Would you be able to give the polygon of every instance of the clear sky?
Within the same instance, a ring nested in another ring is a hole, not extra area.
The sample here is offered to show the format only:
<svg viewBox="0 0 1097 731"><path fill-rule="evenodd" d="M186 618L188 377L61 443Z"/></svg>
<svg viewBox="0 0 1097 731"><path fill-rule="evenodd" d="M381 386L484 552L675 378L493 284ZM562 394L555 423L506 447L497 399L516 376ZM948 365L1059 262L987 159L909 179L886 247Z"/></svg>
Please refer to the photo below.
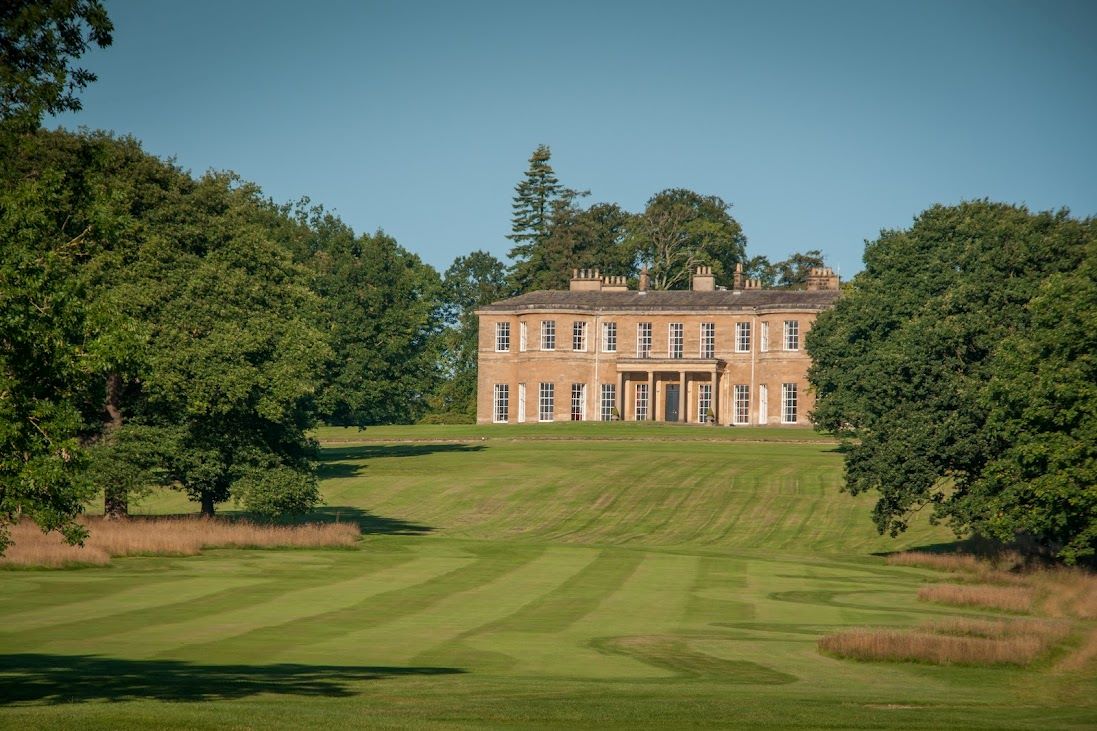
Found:
<svg viewBox="0 0 1097 731"><path fill-rule="evenodd" d="M113 47L83 57L100 79L83 94L84 110L49 123L107 129L136 136L152 154L171 157L197 174L210 168L234 170L280 202L307 196L333 210L359 232L382 228L439 270L475 248L506 256L513 189L537 144L549 144L560 182L636 211L661 188L684 187L725 198L749 239L749 251L780 259L792 251L819 247L845 277L861 269L862 244L884 228L904 227L926 206L984 197L1045 209L1067 207L1080 217L1097 213L1097 1L867 2L343 2L106 0L116 29Z"/></svg>

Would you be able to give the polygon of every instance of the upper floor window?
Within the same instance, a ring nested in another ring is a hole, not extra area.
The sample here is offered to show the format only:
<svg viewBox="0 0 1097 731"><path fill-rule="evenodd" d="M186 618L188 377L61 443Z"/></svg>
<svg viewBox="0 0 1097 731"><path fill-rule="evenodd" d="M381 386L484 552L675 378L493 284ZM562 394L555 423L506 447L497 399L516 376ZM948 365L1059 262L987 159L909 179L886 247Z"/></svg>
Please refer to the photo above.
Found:
<svg viewBox="0 0 1097 731"><path fill-rule="evenodd" d="M520 322L520 351L525 352L528 348L528 327L526 322Z"/></svg>
<svg viewBox="0 0 1097 731"><path fill-rule="evenodd" d="M683 358L683 337L684 325L681 323L670 323L668 333L668 353L670 358Z"/></svg>
<svg viewBox="0 0 1097 731"><path fill-rule="evenodd" d="M584 321L575 321L573 324L573 350L578 351L586 351L587 329L587 323Z"/></svg>
<svg viewBox="0 0 1097 731"><path fill-rule="evenodd" d="M642 322L637 324L637 340L636 353L637 357L644 358L650 357L652 346L652 324L649 322Z"/></svg>
<svg viewBox="0 0 1097 731"><path fill-rule="evenodd" d="M768 352L769 348L769 322L760 322L760 352Z"/></svg>
<svg viewBox="0 0 1097 731"><path fill-rule="evenodd" d="M784 349L788 351L794 351L799 350L799 324L797 320L786 320L784 323Z"/></svg>
<svg viewBox="0 0 1097 731"><path fill-rule="evenodd" d="M495 332L495 350L501 352L510 350L510 322L497 322Z"/></svg>
<svg viewBox="0 0 1097 731"><path fill-rule="evenodd" d="M616 322L605 322L602 326L602 350L605 352L616 352L617 348L617 327Z"/></svg>
<svg viewBox="0 0 1097 731"><path fill-rule="evenodd" d="M554 320L541 321L541 350L546 350L548 351L555 350L556 338L556 324Z"/></svg>
<svg viewBox="0 0 1097 731"><path fill-rule="evenodd" d="M737 322L736 327L735 352L750 352L751 345L750 341L751 337L751 323L747 322Z"/></svg>
<svg viewBox="0 0 1097 731"><path fill-rule="evenodd" d="M715 323L701 323L700 328L700 357L708 359L715 357Z"/></svg>

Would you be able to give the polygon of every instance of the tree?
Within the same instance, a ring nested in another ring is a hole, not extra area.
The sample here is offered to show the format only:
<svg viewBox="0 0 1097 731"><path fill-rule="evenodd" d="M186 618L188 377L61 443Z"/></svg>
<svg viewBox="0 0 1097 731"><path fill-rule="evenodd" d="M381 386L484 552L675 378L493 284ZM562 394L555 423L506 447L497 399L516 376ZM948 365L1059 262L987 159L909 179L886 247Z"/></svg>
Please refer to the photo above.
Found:
<svg viewBox="0 0 1097 731"><path fill-rule="evenodd" d="M1070 563L1094 556L1097 546L1097 327L1097 236L1089 239L1083 264L1074 272L1051 274L1027 308L1031 326L1006 337L991 364L981 406L987 410L987 431L994 455L971 488L976 504L985 503L987 508L968 517L974 529L1007 542L1018 533L1039 536Z"/></svg>
<svg viewBox="0 0 1097 731"><path fill-rule="evenodd" d="M632 216L616 204L604 203L585 208L578 205L572 191L567 192L554 203L546 236L531 246L527 258L515 264L512 274L512 282L516 291L529 291L541 289L568 289L572 269L595 268L606 274L630 276L636 273L634 250L627 245L627 237Z"/></svg>
<svg viewBox="0 0 1097 731"><path fill-rule="evenodd" d="M547 236L549 224L549 215L553 204L559 197L564 189L559 183L550 164L551 152L549 147L543 144L538 146L529 159L529 165L524 178L515 187L515 194L513 200L512 233L507 237L516 244L508 255L515 258L526 256L532 246Z"/></svg>
<svg viewBox="0 0 1097 731"><path fill-rule="evenodd" d="M772 264L766 255L755 256L744 262L744 276L761 282L762 286L768 288L803 289L812 268L826 266L821 250L810 250L805 252L795 252L784 260Z"/></svg>
<svg viewBox="0 0 1097 731"><path fill-rule="evenodd" d="M442 420L474 421L476 412L478 333L478 318L474 312L477 308L505 297L508 291L505 264L486 251L475 251L466 256L458 257L443 275L442 284L443 315L446 328L441 334L441 369L444 379L432 399L432 410L434 418Z"/></svg>
<svg viewBox="0 0 1097 731"><path fill-rule="evenodd" d="M652 289L673 289L687 287L692 273L697 265L711 265L718 282L728 285L736 264L744 260L746 241L739 224L729 213L730 206L717 196L704 196L686 189L667 189L650 198L644 211L634 218L629 240L639 262L648 267Z"/></svg>
<svg viewBox="0 0 1097 731"><path fill-rule="evenodd" d="M1004 482L988 483L988 469L1021 442L992 415L1002 396L988 397L987 388L1009 388L1020 400L1028 399L1020 384L1024 376L998 356L1004 340L1032 337L1038 306L1028 307L1048 279L1074 270L1080 264L1084 247L1097 235L1093 220L1072 220L1066 212L1033 214L1022 207L979 201L949 207L936 205L919 216L909 230L885 231L865 248L865 267L833 309L820 314L805 342L813 363L808 376L818 395L813 418L817 426L851 439L845 458L846 489L854 494L875 490L879 495L873 515L880 532L901 533L914 513L929 507L935 520L946 520L960 533L998 526L1021 526L1049 545L1063 540L1063 531L1052 524L1061 514L1042 523L1020 520L1029 508L1009 494ZM1001 510L1014 516L1003 522L993 516Z"/></svg>
<svg viewBox="0 0 1097 731"><path fill-rule="evenodd" d="M111 44L113 25L99 0L9 0L0 5L0 120L11 129L30 131L37 128L43 115L80 110L82 105L76 94L96 79L95 74L71 64L93 44L103 49Z"/></svg>
<svg viewBox="0 0 1097 731"><path fill-rule="evenodd" d="M51 169L32 179L12 175L10 171L23 132L35 130L43 114L80 108L76 93L96 77L69 64L86 50L89 42L105 47L111 43L111 22L97 0L46 3L17 0L0 5L0 241L4 241L0 261L0 428L0 553L9 543L8 525L27 515L45 530L59 530L71 543L80 540L85 532L74 520L91 488L83 477L85 456L80 444L85 421L81 412L110 345L101 337L97 314L85 306L83 284L74 274L84 260L98 249L97 215L83 221L64 212L68 196L64 174Z"/></svg>

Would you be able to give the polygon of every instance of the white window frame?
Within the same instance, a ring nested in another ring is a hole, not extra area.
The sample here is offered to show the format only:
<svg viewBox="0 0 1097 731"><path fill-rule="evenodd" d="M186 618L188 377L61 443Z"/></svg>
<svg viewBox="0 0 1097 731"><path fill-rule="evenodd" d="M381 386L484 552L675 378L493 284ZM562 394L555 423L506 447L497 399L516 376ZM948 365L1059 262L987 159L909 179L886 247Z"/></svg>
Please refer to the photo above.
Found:
<svg viewBox="0 0 1097 731"><path fill-rule="evenodd" d="M616 352L617 348L617 327L616 322L604 322L602 328L602 352Z"/></svg>
<svg viewBox="0 0 1097 731"><path fill-rule="evenodd" d="M644 421L648 420L650 405L650 394L647 382L635 383L634 400L634 415L636 421Z"/></svg>
<svg viewBox="0 0 1097 731"><path fill-rule="evenodd" d="M520 352L526 352L528 348L528 324L525 322L520 322L519 331L520 329Z"/></svg>
<svg viewBox="0 0 1097 731"><path fill-rule="evenodd" d="M796 383L782 383L781 406L781 424L793 424L798 423L798 389Z"/></svg>
<svg viewBox="0 0 1097 731"><path fill-rule="evenodd" d="M669 323L668 328L668 357L674 359L681 359L684 355L684 323Z"/></svg>
<svg viewBox="0 0 1097 731"><path fill-rule="evenodd" d="M613 409L616 408L616 384L601 384L601 391L600 414L601 421L613 421Z"/></svg>
<svg viewBox="0 0 1097 731"><path fill-rule="evenodd" d="M735 352L740 353L745 353L750 352L751 346L751 322L735 322Z"/></svg>
<svg viewBox="0 0 1097 731"><path fill-rule="evenodd" d="M768 352L769 348L769 323L764 321L760 323L760 329L759 348L760 352Z"/></svg>
<svg viewBox="0 0 1097 731"><path fill-rule="evenodd" d="M523 423L526 421L526 384L521 382L518 386L518 402L517 423Z"/></svg>
<svg viewBox="0 0 1097 731"><path fill-rule="evenodd" d="M556 342L556 320L542 320L540 326L540 333L541 337L540 344L541 351L554 351Z"/></svg>
<svg viewBox="0 0 1097 731"><path fill-rule="evenodd" d="M496 352L510 352L510 322L496 322L495 343L495 348Z"/></svg>
<svg viewBox="0 0 1097 731"><path fill-rule="evenodd" d="M493 396L493 423L507 423L509 419L509 384L495 384Z"/></svg>
<svg viewBox="0 0 1097 731"><path fill-rule="evenodd" d="M697 421L700 423L708 423L707 416L707 412L712 406L712 383L708 382L699 382L698 387Z"/></svg>
<svg viewBox="0 0 1097 731"><path fill-rule="evenodd" d="M750 388L749 384L735 384L733 388L733 409L732 418L733 424L740 425L746 425L750 423Z"/></svg>
<svg viewBox="0 0 1097 731"><path fill-rule="evenodd" d="M637 334L636 357L641 358L650 358L652 350L652 322L641 322L637 324Z"/></svg>
<svg viewBox="0 0 1097 731"><path fill-rule="evenodd" d="M573 340L572 347L574 351L581 352L586 352L587 348L587 321L573 321Z"/></svg>
<svg viewBox="0 0 1097 731"><path fill-rule="evenodd" d="M799 351L799 320L784 320L784 351Z"/></svg>
<svg viewBox="0 0 1097 731"><path fill-rule="evenodd" d="M571 401L570 420L575 421L586 421L586 383L573 383L571 389Z"/></svg>
<svg viewBox="0 0 1097 731"><path fill-rule="evenodd" d="M768 424L768 386L764 384L759 386L759 393L758 416L757 423L760 425L764 425Z"/></svg>
<svg viewBox="0 0 1097 731"><path fill-rule="evenodd" d="M703 359L710 359L715 357L715 323L709 322L700 323L700 340L699 357Z"/></svg>
<svg viewBox="0 0 1097 731"><path fill-rule="evenodd" d="M539 384L538 419L539 422L550 422L554 421L554 383L545 383L543 382Z"/></svg>

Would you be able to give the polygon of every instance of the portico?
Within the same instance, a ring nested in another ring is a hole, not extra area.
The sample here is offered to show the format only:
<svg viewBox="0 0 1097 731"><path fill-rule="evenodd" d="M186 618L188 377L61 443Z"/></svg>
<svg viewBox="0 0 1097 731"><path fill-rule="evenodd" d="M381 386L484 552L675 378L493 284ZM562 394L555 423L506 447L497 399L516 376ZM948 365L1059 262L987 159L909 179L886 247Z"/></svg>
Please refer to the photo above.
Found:
<svg viewBox="0 0 1097 731"><path fill-rule="evenodd" d="M714 414L719 415L719 374L724 365L719 359L685 358L618 358L616 362L617 376L617 407L623 421L637 421L637 384L646 384L646 420L677 422L700 421L700 414L696 413L696 396L692 386L701 383L710 384L711 409Z"/></svg>

